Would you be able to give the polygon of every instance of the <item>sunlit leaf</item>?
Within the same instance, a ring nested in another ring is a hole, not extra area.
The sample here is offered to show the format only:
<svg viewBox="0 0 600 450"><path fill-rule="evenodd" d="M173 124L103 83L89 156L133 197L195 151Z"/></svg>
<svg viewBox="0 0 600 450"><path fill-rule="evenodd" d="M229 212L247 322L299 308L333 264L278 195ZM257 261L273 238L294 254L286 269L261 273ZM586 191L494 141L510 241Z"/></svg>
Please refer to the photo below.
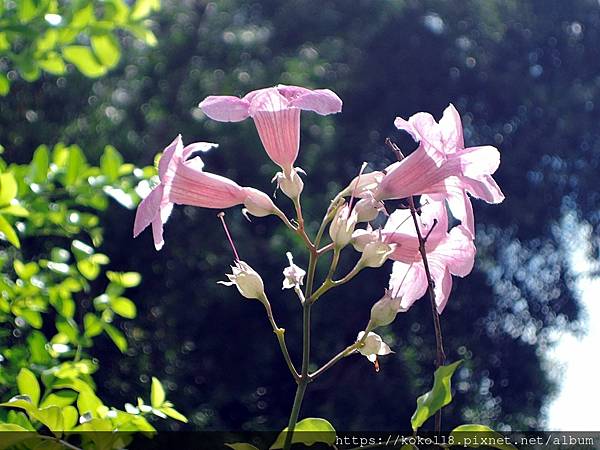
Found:
<svg viewBox="0 0 600 450"><path fill-rule="evenodd" d="M100 160L100 166L103 174L109 182L116 180L119 176L119 168L123 163L123 159L119 152L112 146L109 145L105 147L104 152Z"/></svg>
<svg viewBox="0 0 600 450"><path fill-rule="evenodd" d="M142 19L146 17L154 10L160 10L160 0L136 0L136 1L132 8L131 13L131 19L136 21Z"/></svg>
<svg viewBox="0 0 600 450"><path fill-rule="evenodd" d="M106 333L121 352L125 352L128 348L127 341L123 333L111 325L103 322L103 327Z"/></svg>
<svg viewBox="0 0 600 450"><path fill-rule="evenodd" d="M79 45L74 45L70 46L67 46L62 49L64 59L75 65L80 72L89 77L94 78L104 75L107 71L106 67L100 63L90 48Z"/></svg>
<svg viewBox="0 0 600 450"><path fill-rule="evenodd" d="M258 448L250 444L246 443L232 443L230 444L225 444L225 446L230 448L234 450L259 450Z"/></svg>
<svg viewBox="0 0 600 450"><path fill-rule="evenodd" d="M159 409L167 416L179 421L186 423L188 423L188 419L182 414L175 410L174 408L170 407L163 407Z"/></svg>
<svg viewBox="0 0 600 450"><path fill-rule="evenodd" d="M152 376L151 395L151 403L152 407L157 409L162 406L166 398L165 392L163 387L160 381L156 378Z"/></svg>
<svg viewBox="0 0 600 450"><path fill-rule="evenodd" d="M94 337L102 333L103 329L103 326L101 321L95 314L91 313L86 313L84 317L84 324L85 336L90 337Z"/></svg>
<svg viewBox="0 0 600 450"><path fill-rule="evenodd" d="M38 61L39 66L45 71L54 75L61 75L65 73L67 68L65 63L62 57L56 52L49 52L46 57Z"/></svg>
<svg viewBox="0 0 600 450"><path fill-rule="evenodd" d="M297 422L292 439L292 444L299 443L310 446L316 443L322 443L332 447L336 439L336 433L331 423L324 419L318 418L307 418ZM270 448L271 450L278 449L282 449L284 446L288 428L286 427L278 436L275 442Z"/></svg>
<svg viewBox="0 0 600 450"><path fill-rule="evenodd" d="M110 34L103 35L92 36L90 40L91 45L94 52L101 64L108 68L115 67L120 58L120 47L118 42L115 37Z"/></svg>
<svg viewBox="0 0 600 450"><path fill-rule="evenodd" d="M9 93L10 89L10 82L8 78L4 73L0 73L0 96L5 96Z"/></svg>
<svg viewBox="0 0 600 450"><path fill-rule="evenodd" d="M14 229L10 223L0 214L0 231L11 244L20 249L20 242L18 237Z"/></svg>
<svg viewBox="0 0 600 450"><path fill-rule="evenodd" d="M17 377L17 386L20 394L28 396L34 406L38 404L40 397L40 386L38 381L36 377L30 370L26 368L22 368L19 373Z"/></svg>
<svg viewBox="0 0 600 450"><path fill-rule="evenodd" d="M17 3L17 15L21 23L26 23L32 20L38 13L38 9L34 0L19 0Z"/></svg>
<svg viewBox="0 0 600 450"><path fill-rule="evenodd" d="M136 272L121 272L107 271L106 274L107 278L114 283L127 288L135 287L139 285L141 281L141 275Z"/></svg>
<svg viewBox="0 0 600 450"><path fill-rule="evenodd" d="M7 205L16 197L17 191L17 183L14 176L11 172L8 172L0 174L0 206Z"/></svg>
<svg viewBox="0 0 600 450"><path fill-rule="evenodd" d="M135 304L130 299L123 297L118 297L111 299L111 309L117 314L125 318L132 319L136 317L137 312Z"/></svg>
<svg viewBox="0 0 600 450"><path fill-rule="evenodd" d="M463 360L459 360L454 363L444 366L439 367L434 374L434 384L432 389L417 399L417 407L411 419L411 423L413 430L417 430L425 421L443 407L451 402L452 398L451 389L451 378L458 366Z"/></svg>
<svg viewBox="0 0 600 450"><path fill-rule="evenodd" d="M73 406L65 406L62 410L63 419L64 423L64 430L70 430L77 425L79 417L77 409Z"/></svg>
<svg viewBox="0 0 600 450"><path fill-rule="evenodd" d="M41 408L52 406L57 406L62 408L70 405L74 403L76 399L78 394L71 390L61 390L48 394L40 405Z"/></svg>
<svg viewBox="0 0 600 450"><path fill-rule="evenodd" d="M515 448L506 437L486 426L478 424L465 424L457 427L452 431L450 436L453 438L453 445L467 448L478 448L482 446L486 448L495 448L501 450L516 450L516 446Z"/></svg>

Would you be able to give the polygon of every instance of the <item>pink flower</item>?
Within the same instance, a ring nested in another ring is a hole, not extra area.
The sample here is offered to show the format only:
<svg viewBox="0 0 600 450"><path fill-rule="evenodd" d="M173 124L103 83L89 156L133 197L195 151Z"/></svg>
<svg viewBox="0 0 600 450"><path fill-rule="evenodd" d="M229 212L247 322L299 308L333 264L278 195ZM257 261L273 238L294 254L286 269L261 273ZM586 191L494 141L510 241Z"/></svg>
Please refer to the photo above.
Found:
<svg viewBox="0 0 600 450"><path fill-rule="evenodd" d="M140 204L137 210L134 225L134 237L138 236L148 225L152 225L153 236L156 249L160 250L164 245L163 234L163 224L168 220L174 204L179 204L218 209L227 208L240 204L244 204L250 213L257 216L263 216L277 212L276 208L268 196L262 192L252 188L242 187L230 179L203 171L204 164L198 156L186 161L191 154L197 151L205 151L218 145L202 142L197 142L184 147L180 134L170 145L166 147L160 160L158 169L160 182Z"/></svg>
<svg viewBox="0 0 600 450"><path fill-rule="evenodd" d="M490 203L501 203L505 197L491 175L497 170L500 162L500 155L496 147L486 146L465 148L461 120L457 110L450 104L445 110L439 125L429 113L418 113L410 117L408 121L398 117L395 122L397 128L407 131L420 145L416 150L403 160L389 166L384 177L375 192L375 198L379 200L405 198L413 195L428 194L437 200L446 199L454 216L459 219L473 237L474 223L472 207L466 193Z"/></svg>
<svg viewBox="0 0 600 450"><path fill-rule="evenodd" d="M217 121L232 122L242 121L248 117L253 118L261 140L270 158L281 167L286 175L290 175L299 150L300 110L309 110L324 115L341 112L342 102L336 94L329 89L311 90L300 87L279 85L279 86L253 91L242 98L231 96L209 96L198 105L207 116Z"/></svg>
<svg viewBox="0 0 600 450"><path fill-rule="evenodd" d="M421 231L423 236L428 236L426 243L426 254L434 285L435 300L438 312L442 312L448 300L452 285L452 275L463 277L469 274L473 267L476 250L469 232L464 226L460 225L447 232L448 220L444 203L425 197L420 218L422 224ZM428 283L418 244L418 240L410 212L406 210L397 210L390 217L383 231L386 241L396 244L396 249L389 257L395 261L390 279L389 289L394 298L401 298L401 309L406 310L427 291ZM435 219L438 223L433 226Z"/></svg>

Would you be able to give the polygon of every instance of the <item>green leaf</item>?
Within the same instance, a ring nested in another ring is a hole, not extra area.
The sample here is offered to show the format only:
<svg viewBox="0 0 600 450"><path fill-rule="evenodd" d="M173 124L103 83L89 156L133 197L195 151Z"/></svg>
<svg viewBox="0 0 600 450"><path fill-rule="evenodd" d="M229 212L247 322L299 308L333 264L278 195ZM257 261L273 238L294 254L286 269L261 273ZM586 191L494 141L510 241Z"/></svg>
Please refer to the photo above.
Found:
<svg viewBox="0 0 600 450"><path fill-rule="evenodd" d="M103 174L109 182L115 181L119 176L119 168L123 163L123 159L119 152L112 146L108 145L104 148L104 152L100 159L100 167Z"/></svg>
<svg viewBox="0 0 600 450"><path fill-rule="evenodd" d="M91 45L94 52L101 64L108 68L112 68L117 65L121 53L119 44L115 37L110 34L103 35L92 36L90 40Z"/></svg>
<svg viewBox="0 0 600 450"><path fill-rule="evenodd" d="M0 423L0 431L2 434L2 438L0 444L0 448L13 448L16 444L23 443L27 440L38 439L36 433L32 433L31 431L16 424L6 423ZM35 448L29 446L23 448Z"/></svg>
<svg viewBox="0 0 600 450"><path fill-rule="evenodd" d="M17 4L17 14L18 18L21 23L26 23L30 21L37 15L38 11L35 0L20 0Z"/></svg>
<svg viewBox="0 0 600 450"><path fill-rule="evenodd" d="M9 93L10 89L10 82L8 78L4 73L0 73L0 96L5 96Z"/></svg>
<svg viewBox="0 0 600 450"><path fill-rule="evenodd" d="M13 263L13 268L14 266L15 271L20 278L24 280L28 280L39 271L39 266L34 262L30 262L24 265L20 260L16 259Z"/></svg>
<svg viewBox="0 0 600 450"><path fill-rule="evenodd" d="M86 161L84 156L81 150L78 146L70 146L68 154L68 158L66 162L66 171L64 179L64 185L67 187L73 186L80 178L84 170Z"/></svg>
<svg viewBox="0 0 600 450"><path fill-rule="evenodd" d="M160 9L160 0L137 0L133 6L131 12L131 20L137 21L146 17L154 10L157 11Z"/></svg>
<svg viewBox="0 0 600 450"><path fill-rule="evenodd" d="M486 426L478 424L465 424L457 427L453 430L450 435L453 440L453 446L457 446L473 448L478 448L483 445L485 447L495 448L501 450L516 450L516 446L515 448L506 437Z"/></svg>
<svg viewBox="0 0 600 450"><path fill-rule="evenodd" d="M81 390L78 396L77 401L77 407L81 416L88 413L95 418L99 417L98 413L98 409L104 406L101 400L94 393L91 388Z"/></svg>
<svg viewBox="0 0 600 450"><path fill-rule="evenodd" d="M71 390L61 390L48 394L40 405L43 408L51 406L56 406L62 408L70 405L74 403L78 395L77 393Z"/></svg>
<svg viewBox="0 0 600 450"><path fill-rule="evenodd" d="M462 359L449 365L439 367L434 374L434 384L432 389L417 399L417 407L411 419L412 428L416 431L427 419L435 414L439 410L446 405L451 402L452 398L451 389L451 378L459 364L462 364Z"/></svg>
<svg viewBox="0 0 600 450"><path fill-rule="evenodd" d="M292 439L292 444L299 443L310 446L316 443L323 443L332 447L336 439L336 433L331 423L324 419L318 418L307 418L298 422L295 427ZM283 449L288 428L286 427L279 435L274 443L270 448L271 450L278 449Z"/></svg>
<svg viewBox="0 0 600 450"><path fill-rule="evenodd" d="M110 302L111 308L115 313L125 318L132 319L136 317L137 311L134 302L127 298L123 297L115 297L117 298L112 298Z"/></svg>
<svg viewBox="0 0 600 450"><path fill-rule="evenodd" d="M46 182L48 174L49 166L49 155L48 148L44 145L40 145L35 151L31 162L29 166L29 170L28 175L31 181L38 183L42 183Z"/></svg>
<svg viewBox="0 0 600 450"><path fill-rule="evenodd" d="M43 326L43 319L40 312L31 310L22 309L19 314L26 322L34 328L39 329Z"/></svg>
<svg viewBox="0 0 600 450"><path fill-rule="evenodd" d="M18 204L14 204L7 206L0 209L0 213L17 217L28 217L29 215L29 211L22 206Z"/></svg>
<svg viewBox="0 0 600 450"><path fill-rule="evenodd" d="M123 287L128 288L135 287L139 285L141 281L141 275L136 272L119 272L107 271L106 275L109 280Z"/></svg>
<svg viewBox="0 0 600 450"><path fill-rule="evenodd" d="M84 28L92 21L94 17L94 13L93 6L92 2L87 2L87 4L82 8L74 12L69 25L74 28Z"/></svg>
<svg viewBox="0 0 600 450"><path fill-rule="evenodd" d="M37 410L34 414L35 418L46 426L53 432L56 434L60 434L64 427L63 424L64 423L62 414L60 408L56 406L52 406Z"/></svg>
<svg viewBox="0 0 600 450"><path fill-rule="evenodd" d="M166 398L164 389L160 381L156 378L152 376L151 395L151 402L152 408L159 409L163 404Z"/></svg>
<svg viewBox="0 0 600 450"><path fill-rule="evenodd" d="M77 267L79 271L86 279L91 280L95 280L100 273L101 269L99 265L93 262L94 261L90 258L82 260L77 262Z"/></svg>
<svg viewBox="0 0 600 450"><path fill-rule="evenodd" d="M30 370L26 368L22 368L17 376L17 385L19 393L23 395L26 395L30 398L33 405L37 407L40 397L40 386L38 381L36 377Z"/></svg>
<svg viewBox="0 0 600 450"><path fill-rule="evenodd" d="M45 71L54 75L61 75L65 73L67 68L65 63L62 57L56 52L49 52L44 59L40 59L38 62L39 66Z"/></svg>
<svg viewBox="0 0 600 450"><path fill-rule="evenodd" d="M75 65L78 70L86 76L92 78L100 77L108 71L98 60L90 48L79 45L73 45L71 46L67 46L62 49L64 59Z"/></svg>
<svg viewBox="0 0 600 450"><path fill-rule="evenodd" d="M79 417L77 409L73 406L68 405L62 408L62 412L64 424L64 431L70 430L77 425Z"/></svg>
<svg viewBox="0 0 600 450"><path fill-rule="evenodd" d="M227 444L226 442L225 446L230 448L234 450L259 450L258 448L250 444L246 443L235 443Z"/></svg>
<svg viewBox="0 0 600 450"><path fill-rule="evenodd" d="M111 325L103 322L103 327L106 333L121 352L125 352L128 348L127 341L123 333Z"/></svg>
<svg viewBox="0 0 600 450"><path fill-rule="evenodd" d="M46 348L47 341L45 337L42 332L36 331L32 331L28 337L27 342L31 356L31 362L35 364L40 364L45 365L50 363L52 359Z"/></svg>
<svg viewBox="0 0 600 450"><path fill-rule="evenodd" d="M175 410L174 408L170 407L163 407L159 409L166 415L176 420L186 423L188 423L188 419L182 414Z"/></svg>
<svg viewBox="0 0 600 450"><path fill-rule="evenodd" d="M17 184L14 175L10 172L0 174L0 206L6 205L10 204L12 200L16 197L17 193Z"/></svg>
<svg viewBox="0 0 600 450"><path fill-rule="evenodd" d="M18 237L14 229L10 223L0 214L0 233L2 233L9 242L17 248L20 248L20 242Z"/></svg>
<svg viewBox="0 0 600 450"><path fill-rule="evenodd" d="M94 337L102 333L103 327L102 322L95 314L91 313L86 313L84 317L84 324L85 336L90 337Z"/></svg>
<svg viewBox="0 0 600 450"><path fill-rule="evenodd" d="M152 31L142 25L136 24L132 24L126 27L135 37L141 40L149 46L154 47L158 42L156 37Z"/></svg>

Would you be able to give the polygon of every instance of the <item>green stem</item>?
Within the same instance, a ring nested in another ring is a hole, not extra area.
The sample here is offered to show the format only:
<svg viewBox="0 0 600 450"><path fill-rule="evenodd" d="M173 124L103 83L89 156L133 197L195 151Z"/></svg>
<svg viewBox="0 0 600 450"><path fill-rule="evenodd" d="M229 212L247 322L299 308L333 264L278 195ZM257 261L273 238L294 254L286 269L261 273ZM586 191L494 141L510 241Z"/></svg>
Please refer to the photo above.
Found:
<svg viewBox="0 0 600 450"><path fill-rule="evenodd" d="M285 329L278 327L275 321L270 304L265 295L264 301L262 302L265 307L267 314L273 330L276 336L282 353L288 367L296 383L300 383L300 377L292 361L286 344L284 335L285 333Z"/></svg>

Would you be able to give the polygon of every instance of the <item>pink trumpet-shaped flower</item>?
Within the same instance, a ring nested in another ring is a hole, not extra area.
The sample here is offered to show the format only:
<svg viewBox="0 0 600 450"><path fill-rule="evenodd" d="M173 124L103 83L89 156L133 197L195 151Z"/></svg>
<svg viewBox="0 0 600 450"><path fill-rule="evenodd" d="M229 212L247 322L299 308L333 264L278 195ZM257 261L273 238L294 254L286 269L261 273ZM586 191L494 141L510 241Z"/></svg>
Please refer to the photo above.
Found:
<svg viewBox="0 0 600 450"><path fill-rule="evenodd" d="M452 285L452 275L463 277L469 274L473 267L476 250L469 232L463 225L455 226L449 233L447 229L448 224L446 210L442 201L435 201L425 196L420 219L422 223L421 231L423 236L428 236L425 247L428 263L433 280L436 305L439 313L443 311L448 300ZM424 295L428 287L428 283L422 258L419 249L418 240L410 212L403 210L398 210L391 215L383 231L387 242L396 244L396 250L389 257L395 261L390 279L389 289L394 298L401 298L400 308L406 311L413 303Z"/></svg>
<svg viewBox="0 0 600 450"><path fill-rule="evenodd" d="M474 237L474 222L472 208L467 193L490 203L501 203L505 197L491 175L497 170L500 162L500 155L496 147L486 146L465 148L461 119L453 105L448 105L439 124L429 113L418 113L410 117L408 121L398 117L395 122L397 128L407 131L420 145L416 150L403 160L393 164L386 169L386 173L375 192L375 198L379 200L404 198L413 195L428 194L437 200L446 199L454 216L458 219Z"/></svg>
<svg viewBox="0 0 600 450"><path fill-rule="evenodd" d="M230 122L240 121L249 117L253 118L261 140L269 157L282 168L286 175L290 175L299 150L300 110L309 110L324 115L341 112L342 102L336 94L329 89L311 90L300 87L279 85L279 86L252 91L242 98L231 96L209 96L202 101L199 106L207 116L217 121Z"/></svg>
<svg viewBox="0 0 600 450"><path fill-rule="evenodd" d="M242 187L228 178L202 171L204 165L199 156L186 160L195 151L205 151L218 145L199 141L184 147L180 134L170 145L166 147L160 159L158 168L160 182L139 205L136 213L133 236L137 237L148 225L152 225L153 236L156 249L160 250L164 244L163 233L163 225L168 220L174 204L179 204L209 208L225 209L240 204L244 204L250 213L257 216L264 216L275 212L276 208L268 196L262 192L252 188Z"/></svg>

